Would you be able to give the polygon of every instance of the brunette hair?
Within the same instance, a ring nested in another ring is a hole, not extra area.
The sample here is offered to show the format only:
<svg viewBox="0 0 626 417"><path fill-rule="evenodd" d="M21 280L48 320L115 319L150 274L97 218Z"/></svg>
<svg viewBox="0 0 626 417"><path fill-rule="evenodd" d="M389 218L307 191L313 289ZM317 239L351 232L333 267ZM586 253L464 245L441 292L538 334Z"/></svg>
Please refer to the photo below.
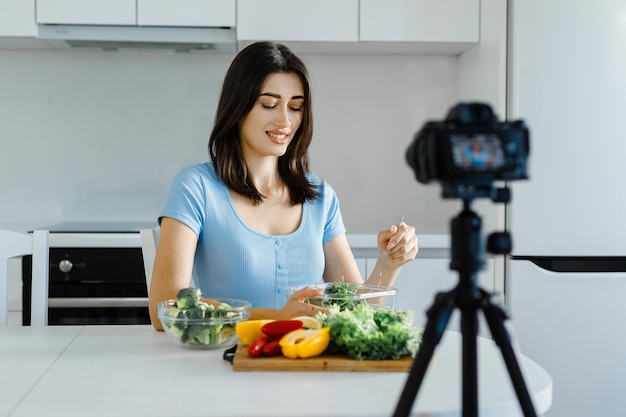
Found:
<svg viewBox="0 0 626 417"><path fill-rule="evenodd" d="M253 107L261 91L262 86L267 76L275 72L294 73L300 78L303 87L304 99L301 124L284 154L278 160L278 173L289 189L292 204L300 204L319 197L318 187L309 181L309 164L308 149L312 139L313 130L311 96L308 70L302 60L288 47L280 43L258 42L248 46L239 52L230 65L224 80L216 114L214 127L210 137L208 147L210 157L221 180L232 190L247 197L256 204L262 202L263 196L256 188L250 179L240 143L239 121L248 114Z"/></svg>

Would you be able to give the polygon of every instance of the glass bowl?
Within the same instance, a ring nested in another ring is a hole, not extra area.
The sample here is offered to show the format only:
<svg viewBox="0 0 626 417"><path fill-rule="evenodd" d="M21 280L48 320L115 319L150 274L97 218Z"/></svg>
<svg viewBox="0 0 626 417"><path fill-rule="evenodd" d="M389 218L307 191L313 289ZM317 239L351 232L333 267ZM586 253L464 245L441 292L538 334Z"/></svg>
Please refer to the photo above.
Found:
<svg viewBox="0 0 626 417"><path fill-rule="evenodd" d="M339 305L340 310L351 309L358 304L362 303L366 303L375 309L383 308L393 310L395 310L397 292L397 288L385 286L380 286L362 284L339 282L334 282L330 283L323 283L311 285L308 287L324 289L324 293L319 296L306 299L305 302L328 308L331 305ZM305 287L294 287L285 289L289 297L296 291ZM347 287L350 291L344 291Z"/></svg>
<svg viewBox="0 0 626 417"><path fill-rule="evenodd" d="M196 307L185 309L176 308L176 300L169 300L159 303L157 307L158 316L165 332L175 344L181 347L191 349L213 349L233 346L237 340L235 329L237 323L249 319L251 306L248 301L228 298L214 298L207 301L211 307L204 309Z"/></svg>

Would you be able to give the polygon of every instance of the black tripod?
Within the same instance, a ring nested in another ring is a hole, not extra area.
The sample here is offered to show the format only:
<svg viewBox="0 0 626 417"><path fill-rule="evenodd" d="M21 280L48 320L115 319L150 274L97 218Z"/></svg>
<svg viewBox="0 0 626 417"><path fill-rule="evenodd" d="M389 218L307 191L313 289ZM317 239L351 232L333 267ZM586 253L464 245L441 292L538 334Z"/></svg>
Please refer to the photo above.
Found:
<svg viewBox="0 0 626 417"><path fill-rule="evenodd" d="M427 312L428 320L424 330L421 344L414 361L395 411L393 417L408 417L434 351L440 341L454 308L459 308L461 315L462 349L462 403L463 417L478 417L478 391L476 338L478 333L478 321L477 310L482 309L494 341L501 351L516 394L525 417L537 417L536 413L513 349L504 322L508 317L502 308L492 303L490 294L477 286L477 272L483 268L484 264L481 236L481 218L471 210L471 200L463 199L463 211L451 221L451 239L452 257L450 268L459 272L459 283L451 291L438 293L434 302ZM511 252L510 237L506 232L491 234L488 244L489 252L503 254Z"/></svg>

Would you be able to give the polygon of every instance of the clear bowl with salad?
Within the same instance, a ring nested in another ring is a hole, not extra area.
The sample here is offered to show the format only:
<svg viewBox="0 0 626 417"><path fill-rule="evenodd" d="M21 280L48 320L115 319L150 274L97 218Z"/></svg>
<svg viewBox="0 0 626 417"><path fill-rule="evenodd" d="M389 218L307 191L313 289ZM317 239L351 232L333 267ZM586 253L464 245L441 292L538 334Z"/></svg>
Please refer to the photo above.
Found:
<svg viewBox="0 0 626 417"><path fill-rule="evenodd" d="M338 305L341 310L352 309L357 305L363 303L369 304L372 308L377 309L382 308L391 310L395 310L396 300L398 289L394 287L351 283L340 281L341 282L321 283L308 286L314 288L320 288L324 290L322 294L318 296L306 299L305 302L327 308L332 305ZM287 289L288 296L305 287L292 287Z"/></svg>
<svg viewBox="0 0 626 417"><path fill-rule="evenodd" d="M235 329L236 324L249 318L251 305L248 301L229 298L220 298L206 299L199 301L185 295L191 292L181 294L175 299L169 300L159 303L157 308L158 316L165 332L175 344L181 347L191 349L212 349L233 346L237 341Z"/></svg>

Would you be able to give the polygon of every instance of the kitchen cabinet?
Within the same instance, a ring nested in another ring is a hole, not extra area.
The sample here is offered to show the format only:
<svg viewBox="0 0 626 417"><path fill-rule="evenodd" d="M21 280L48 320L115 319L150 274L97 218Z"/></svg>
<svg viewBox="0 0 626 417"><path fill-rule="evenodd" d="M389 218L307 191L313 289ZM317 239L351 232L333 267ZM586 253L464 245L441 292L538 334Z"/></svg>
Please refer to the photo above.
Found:
<svg viewBox="0 0 626 417"><path fill-rule="evenodd" d="M182 27L186 26L205 27L236 27L236 0L179 0L175 1L169 0L137 0L137 24L141 26L178 26Z"/></svg>
<svg viewBox="0 0 626 417"><path fill-rule="evenodd" d="M42 24L77 24L100 25L135 25L137 20L136 17L136 0L108 0L105 2L98 0L37 0L37 23Z"/></svg>
<svg viewBox="0 0 626 417"><path fill-rule="evenodd" d="M478 43L480 38L480 0L343 0L339 1L327 0L312 2L301 0L268 0L261 2L254 0L238 0L237 13L237 39L241 47L258 40L284 41L299 52L324 53L440 53L457 54L469 49Z"/></svg>
<svg viewBox="0 0 626 417"><path fill-rule="evenodd" d="M252 41L261 40L284 41L328 42L358 42L358 0L318 0L313 2L305 0L238 0L237 7L237 41Z"/></svg>
<svg viewBox="0 0 626 417"><path fill-rule="evenodd" d="M34 37L37 32L37 28L35 20L35 5L34 1L15 0L0 0L0 37Z"/></svg>
<svg viewBox="0 0 626 417"><path fill-rule="evenodd" d="M42 24L112 25L147 26L234 27L236 15L236 0L181 0L174 2L167 0L108 0L104 2L97 0L37 0L37 23Z"/></svg>
<svg viewBox="0 0 626 417"><path fill-rule="evenodd" d="M360 11L359 20L360 24L359 41L410 42L468 42L475 43L479 41L479 0L384 0L360 0Z"/></svg>

